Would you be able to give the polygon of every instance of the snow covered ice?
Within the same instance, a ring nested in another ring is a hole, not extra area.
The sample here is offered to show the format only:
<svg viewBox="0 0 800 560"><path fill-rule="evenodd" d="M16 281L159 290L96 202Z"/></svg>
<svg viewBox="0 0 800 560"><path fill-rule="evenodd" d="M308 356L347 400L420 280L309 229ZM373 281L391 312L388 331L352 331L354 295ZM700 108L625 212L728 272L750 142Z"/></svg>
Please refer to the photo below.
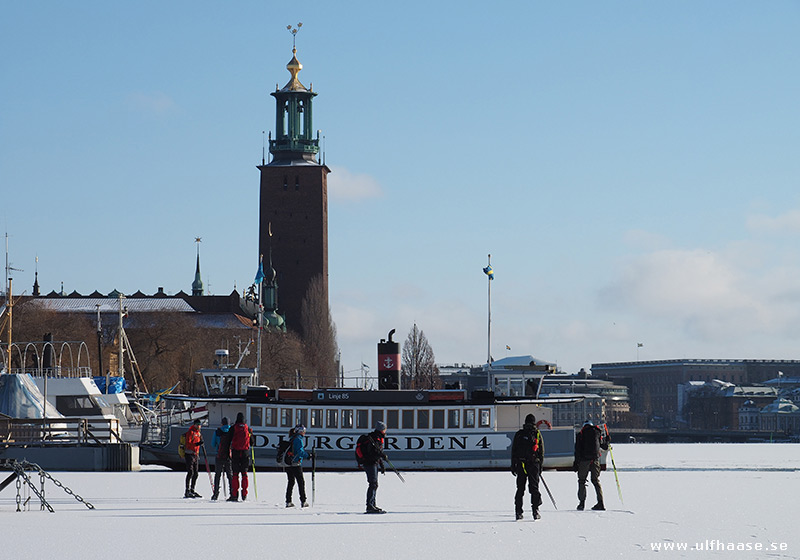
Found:
<svg viewBox="0 0 800 560"><path fill-rule="evenodd" d="M518 558L800 558L800 533L796 524L797 498L800 494L800 447L795 444L621 444L613 446L624 502L620 502L611 468L601 475L607 512L576 511L576 473L547 471L543 474L559 509L555 510L543 488L542 520L533 522L528 508L522 521L514 521L514 478L510 472L405 472L405 484L389 471L379 479L378 504L390 513L378 516L364 515L366 480L363 472L317 473L315 504L309 509L284 509L285 474L279 472L257 473L257 500L251 474L250 495L245 503L211 502L209 478L203 469L196 487L203 499L182 499L185 473L156 469L127 473L52 473L55 477L96 507L91 511L51 483L46 484L47 497L56 513L42 511L32 495L30 511L17 513L13 483L0 494L0 514L3 524L1 558L118 559L155 557L204 558L287 558L346 559L368 556L385 559ZM307 491L311 500L311 472L306 472ZM594 493L589 484L587 507L593 505Z"/></svg>

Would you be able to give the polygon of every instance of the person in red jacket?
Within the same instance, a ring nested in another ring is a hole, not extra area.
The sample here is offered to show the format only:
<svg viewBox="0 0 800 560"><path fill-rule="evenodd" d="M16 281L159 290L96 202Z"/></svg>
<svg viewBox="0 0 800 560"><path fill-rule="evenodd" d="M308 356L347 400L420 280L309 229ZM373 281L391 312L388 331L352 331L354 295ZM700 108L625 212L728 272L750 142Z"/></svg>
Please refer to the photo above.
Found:
<svg viewBox="0 0 800 560"><path fill-rule="evenodd" d="M231 495L227 501L238 502L240 485L239 482L239 474L241 474L241 498L244 502L247 497L249 484L247 471L250 466L250 449L252 432L244 420L244 414L240 411L237 415L236 422L230 429L232 433L231 442L231 460L232 472Z"/></svg>
<svg viewBox="0 0 800 560"><path fill-rule="evenodd" d="M200 431L200 421L198 418L184 436L185 441L184 446L184 456L187 469L187 473L185 483L185 498L198 498L203 497L195 491L195 486L198 475L198 462L199 450L203 443L202 435Z"/></svg>

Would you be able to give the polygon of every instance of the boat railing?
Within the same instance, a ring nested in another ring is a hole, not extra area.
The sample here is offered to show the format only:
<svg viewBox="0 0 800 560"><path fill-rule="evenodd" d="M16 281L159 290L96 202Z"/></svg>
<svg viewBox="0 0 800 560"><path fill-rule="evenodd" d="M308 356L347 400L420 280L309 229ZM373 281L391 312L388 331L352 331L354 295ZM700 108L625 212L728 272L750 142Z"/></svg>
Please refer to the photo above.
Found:
<svg viewBox="0 0 800 560"><path fill-rule="evenodd" d="M29 419L19 418L0 418L0 445L9 446L66 445L97 445L114 444L122 442L120 428L118 419L102 418L98 419L68 418Z"/></svg>
<svg viewBox="0 0 800 560"><path fill-rule="evenodd" d="M79 378L92 376L92 371L90 367L83 366L77 367L62 367L42 368L33 367L17 368L11 368L9 373L16 374L28 374L35 378Z"/></svg>

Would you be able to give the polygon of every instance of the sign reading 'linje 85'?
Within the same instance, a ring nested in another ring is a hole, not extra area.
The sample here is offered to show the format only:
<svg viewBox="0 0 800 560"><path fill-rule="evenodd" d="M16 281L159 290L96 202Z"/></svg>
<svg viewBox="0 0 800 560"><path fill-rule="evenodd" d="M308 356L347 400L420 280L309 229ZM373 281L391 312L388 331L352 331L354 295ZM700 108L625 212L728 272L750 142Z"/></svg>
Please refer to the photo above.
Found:
<svg viewBox="0 0 800 560"><path fill-rule="evenodd" d="M427 392L419 391L359 391L337 390L325 390L323 391L314 391L313 396L313 401L320 403L368 403L372 404L387 403L424 403L429 402L429 396Z"/></svg>

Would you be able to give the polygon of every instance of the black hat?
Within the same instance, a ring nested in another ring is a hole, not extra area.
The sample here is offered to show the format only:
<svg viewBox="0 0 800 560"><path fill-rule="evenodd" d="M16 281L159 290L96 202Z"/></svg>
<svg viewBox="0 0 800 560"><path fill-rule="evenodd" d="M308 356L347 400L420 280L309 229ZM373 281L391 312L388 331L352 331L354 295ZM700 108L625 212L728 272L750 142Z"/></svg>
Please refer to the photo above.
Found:
<svg viewBox="0 0 800 560"><path fill-rule="evenodd" d="M527 414L525 418L525 424L534 424L536 423L536 419L534 415L532 414Z"/></svg>
<svg viewBox="0 0 800 560"><path fill-rule="evenodd" d="M242 412L238 412L240 413L237 413L236 422L237 423L244 423L244 415Z"/></svg>
<svg viewBox="0 0 800 560"><path fill-rule="evenodd" d="M193 423L193 424L198 425L202 424L200 419L195 419Z"/></svg>

